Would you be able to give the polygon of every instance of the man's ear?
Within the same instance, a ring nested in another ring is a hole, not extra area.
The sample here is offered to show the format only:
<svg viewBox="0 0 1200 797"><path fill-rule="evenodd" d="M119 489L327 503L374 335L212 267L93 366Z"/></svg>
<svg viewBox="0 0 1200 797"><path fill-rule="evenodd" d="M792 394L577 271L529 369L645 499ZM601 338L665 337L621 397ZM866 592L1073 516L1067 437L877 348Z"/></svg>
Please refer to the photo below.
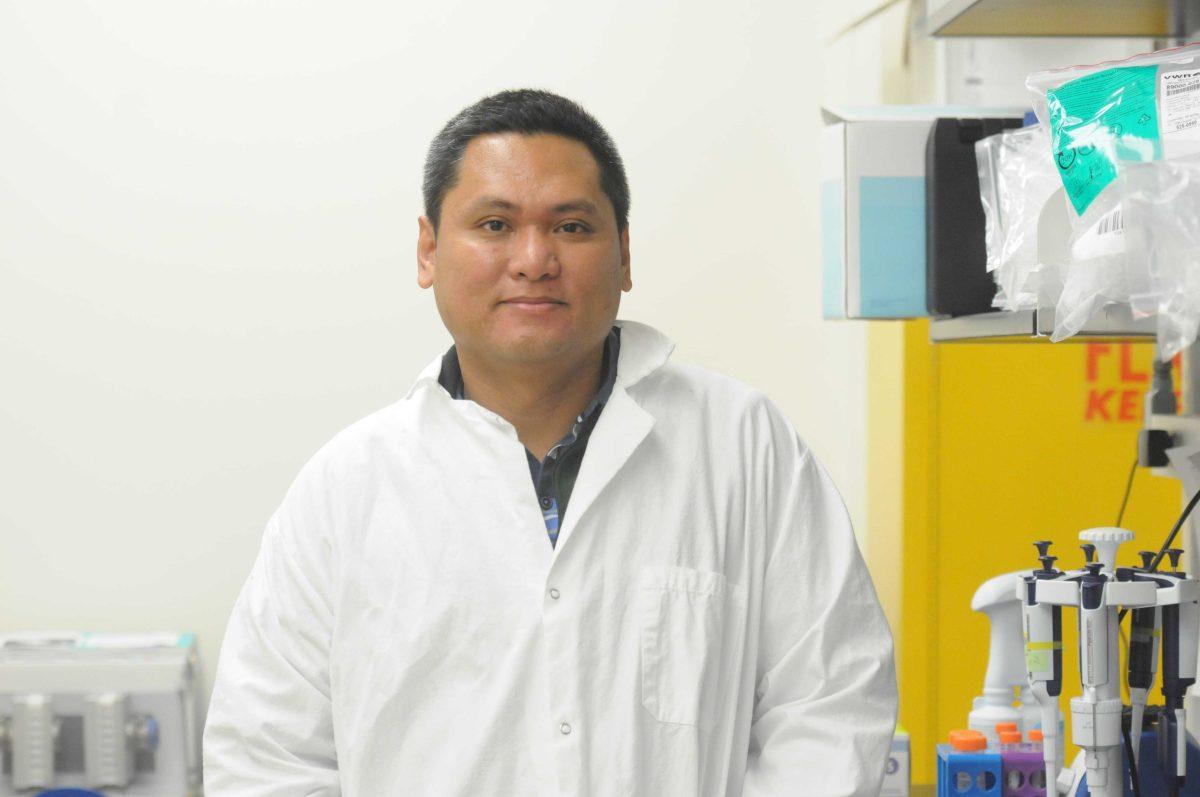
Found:
<svg viewBox="0 0 1200 797"><path fill-rule="evenodd" d="M628 227L620 233L621 266L622 272L622 280L621 287L623 291L628 292L632 290L631 267L630 244Z"/></svg>
<svg viewBox="0 0 1200 797"><path fill-rule="evenodd" d="M418 220L419 230L417 245L417 281L419 286L424 289L428 289L433 285L436 266L436 250L437 246L436 235L433 224L427 216L420 216Z"/></svg>

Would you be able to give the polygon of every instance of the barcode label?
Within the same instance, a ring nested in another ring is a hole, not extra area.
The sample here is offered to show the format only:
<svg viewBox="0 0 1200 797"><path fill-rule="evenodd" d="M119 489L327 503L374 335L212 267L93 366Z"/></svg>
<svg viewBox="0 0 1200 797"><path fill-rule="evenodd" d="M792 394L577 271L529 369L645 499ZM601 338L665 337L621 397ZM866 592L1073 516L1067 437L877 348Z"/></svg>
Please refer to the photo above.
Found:
<svg viewBox="0 0 1200 797"><path fill-rule="evenodd" d="M1200 69L1163 72L1160 76L1159 110L1160 116L1160 133L1165 136L1181 133L1190 133L1200 126Z"/></svg>
<svg viewBox="0 0 1200 797"><path fill-rule="evenodd" d="M1096 226L1096 235L1120 234L1124 233L1122 208L1118 207L1115 211L1102 218Z"/></svg>
<svg viewBox="0 0 1200 797"><path fill-rule="evenodd" d="M1071 248L1072 257L1077 261L1081 261L1121 254L1125 252L1124 221L1122 206L1118 206L1103 216L1073 242Z"/></svg>

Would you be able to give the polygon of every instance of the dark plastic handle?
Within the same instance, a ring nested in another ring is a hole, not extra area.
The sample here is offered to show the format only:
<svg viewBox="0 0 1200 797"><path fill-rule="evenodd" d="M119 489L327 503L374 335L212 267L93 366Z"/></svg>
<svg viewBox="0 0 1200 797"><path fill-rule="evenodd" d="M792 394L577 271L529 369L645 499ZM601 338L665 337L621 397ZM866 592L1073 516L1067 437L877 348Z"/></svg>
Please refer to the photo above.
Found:
<svg viewBox="0 0 1200 797"><path fill-rule="evenodd" d="M1174 548L1170 548L1167 552L1173 570L1178 571L1179 567L1179 562L1184 552L1184 549Z"/></svg>

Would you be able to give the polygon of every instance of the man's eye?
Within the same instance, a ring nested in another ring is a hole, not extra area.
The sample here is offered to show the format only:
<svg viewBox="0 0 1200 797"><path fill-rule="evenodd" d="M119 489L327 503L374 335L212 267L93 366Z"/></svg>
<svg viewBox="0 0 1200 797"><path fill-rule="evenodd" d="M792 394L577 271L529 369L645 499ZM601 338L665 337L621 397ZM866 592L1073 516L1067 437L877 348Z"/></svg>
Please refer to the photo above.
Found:
<svg viewBox="0 0 1200 797"><path fill-rule="evenodd" d="M570 234L586 232L587 228L583 224L576 222L569 222L561 225L560 229Z"/></svg>
<svg viewBox="0 0 1200 797"><path fill-rule="evenodd" d="M483 223L483 225L488 231L497 232L503 232L505 225L504 221L492 219L494 220L489 220Z"/></svg>

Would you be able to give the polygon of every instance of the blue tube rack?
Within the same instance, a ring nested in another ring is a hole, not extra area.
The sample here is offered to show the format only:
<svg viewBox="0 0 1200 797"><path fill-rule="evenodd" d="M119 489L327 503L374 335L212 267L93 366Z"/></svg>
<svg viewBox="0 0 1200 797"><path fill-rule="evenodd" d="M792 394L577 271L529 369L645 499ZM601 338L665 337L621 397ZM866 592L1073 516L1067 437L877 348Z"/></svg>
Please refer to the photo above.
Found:
<svg viewBox="0 0 1200 797"><path fill-rule="evenodd" d="M937 745L937 797L1002 797L1002 761L999 752L962 752L947 744Z"/></svg>

